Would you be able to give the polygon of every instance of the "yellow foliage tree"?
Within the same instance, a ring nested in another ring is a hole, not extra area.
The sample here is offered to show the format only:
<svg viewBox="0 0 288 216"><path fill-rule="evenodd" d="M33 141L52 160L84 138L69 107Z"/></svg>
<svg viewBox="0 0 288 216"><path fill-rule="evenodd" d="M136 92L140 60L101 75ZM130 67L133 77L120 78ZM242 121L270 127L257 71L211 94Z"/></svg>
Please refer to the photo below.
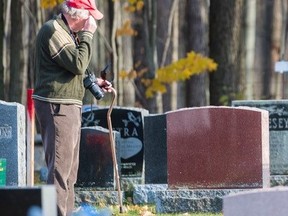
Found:
<svg viewBox="0 0 288 216"><path fill-rule="evenodd" d="M124 36L134 36L138 33L132 28L131 24L131 20L126 20L123 25L122 27L117 29L116 34L117 37Z"/></svg>
<svg viewBox="0 0 288 216"><path fill-rule="evenodd" d="M132 12L133 14L133 12L142 10L142 9L144 5L144 1L142 0L128 0L129 5L125 8L128 12Z"/></svg>
<svg viewBox="0 0 288 216"><path fill-rule="evenodd" d="M208 71L208 72L212 72L217 69L217 65L212 59L203 56L192 51L192 52L188 53L186 58L180 59L173 63L162 68L159 68L156 72L156 77L153 79L142 79L143 84L147 87L145 94L147 98L153 97L156 92L165 93L166 91L166 84L170 84L174 82L180 81L184 81L188 79L192 76Z"/></svg>
<svg viewBox="0 0 288 216"><path fill-rule="evenodd" d="M58 5L62 3L64 0L41 0L41 7L45 9L52 8L53 8Z"/></svg>

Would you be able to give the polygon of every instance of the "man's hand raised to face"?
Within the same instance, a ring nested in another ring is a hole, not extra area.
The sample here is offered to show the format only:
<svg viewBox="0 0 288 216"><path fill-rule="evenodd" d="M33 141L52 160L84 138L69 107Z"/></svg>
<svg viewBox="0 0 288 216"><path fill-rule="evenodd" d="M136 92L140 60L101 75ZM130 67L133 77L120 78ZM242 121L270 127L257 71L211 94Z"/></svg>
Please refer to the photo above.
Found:
<svg viewBox="0 0 288 216"><path fill-rule="evenodd" d="M94 33L96 31L97 27L97 25L95 19L91 16L89 16L89 17L86 21L83 28L84 31L88 31Z"/></svg>

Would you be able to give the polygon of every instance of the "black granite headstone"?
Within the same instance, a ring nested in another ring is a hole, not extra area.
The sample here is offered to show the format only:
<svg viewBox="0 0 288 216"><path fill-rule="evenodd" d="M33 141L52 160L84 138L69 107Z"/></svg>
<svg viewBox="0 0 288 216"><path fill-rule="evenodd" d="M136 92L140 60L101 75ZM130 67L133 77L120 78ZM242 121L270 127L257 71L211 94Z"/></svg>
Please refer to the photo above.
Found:
<svg viewBox="0 0 288 216"><path fill-rule="evenodd" d="M109 130L98 126L92 127L81 127L81 136L80 149L79 162L78 177L76 186L83 187L91 187L111 189L115 189L116 183L113 161L112 154L111 145L109 135ZM116 158L119 151L119 142L120 136L119 132L113 131L113 135L115 140ZM117 161L119 165L120 157L119 156Z"/></svg>
<svg viewBox="0 0 288 216"><path fill-rule="evenodd" d="M166 117L165 113L160 115L150 115L144 117L144 132L145 154L144 152L145 158L145 184L167 184L167 145L166 122Z"/></svg>
<svg viewBox="0 0 288 216"><path fill-rule="evenodd" d="M148 111L143 109L131 108L124 108L114 107L111 114L111 118L113 130L115 130L119 132L121 136L120 147L121 151L120 155L121 159L121 177L143 177L143 159L144 153L143 136L143 122L144 116L148 115ZM100 126L108 129L107 122L107 114L108 108L100 108L86 111L82 113L82 126Z"/></svg>
<svg viewBox="0 0 288 216"><path fill-rule="evenodd" d="M56 190L54 186L50 185L44 185L46 186L36 187L0 187L0 215L7 216L33 216L37 215L50 216L57 216L56 197Z"/></svg>

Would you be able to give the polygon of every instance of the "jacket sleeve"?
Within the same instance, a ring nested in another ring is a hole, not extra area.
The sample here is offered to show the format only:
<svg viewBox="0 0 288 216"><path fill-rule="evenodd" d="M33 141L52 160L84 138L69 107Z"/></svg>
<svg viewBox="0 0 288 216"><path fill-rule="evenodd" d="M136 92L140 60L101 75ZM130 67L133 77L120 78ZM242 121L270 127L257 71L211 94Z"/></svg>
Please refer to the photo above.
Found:
<svg viewBox="0 0 288 216"><path fill-rule="evenodd" d="M76 75L80 75L84 73L91 59L92 54L92 50L91 50L93 34L91 32L85 31L79 32L78 35L80 41L77 47L71 35L66 31L56 22L54 22L55 31L51 37L49 41L49 49L52 60L57 62L57 64L64 68L68 71Z"/></svg>

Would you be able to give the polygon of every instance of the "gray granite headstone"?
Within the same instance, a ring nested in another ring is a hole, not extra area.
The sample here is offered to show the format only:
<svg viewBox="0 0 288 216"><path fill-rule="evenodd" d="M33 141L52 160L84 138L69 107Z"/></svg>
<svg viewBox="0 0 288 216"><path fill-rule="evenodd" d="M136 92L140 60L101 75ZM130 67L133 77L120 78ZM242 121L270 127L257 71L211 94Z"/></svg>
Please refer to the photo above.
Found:
<svg viewBox="0 0 288 216"><path fill-rule="evenodd" d="M254 107L266 110L269 112L269 126L270 160L270 171L271 175L288 175L288 100L250 100L252 101L244 100L237 100L232 102L232 106L241 106Z"/></svg>
<svg viewBox="0 0 288 216"><path fill-rule="evenodd" d="M145 184L167 184L167 145L166 122L166 116L164 113L159 115L149 115L144 117L144 139L145 147L144 151L145 159Z"/></svg>
<svg viewBox="0 0 288 216"><path fill-rule="evenodd" d="M223 208L224 216L283 216L287 216L288 212L288 207L287 203L288 197L288 188L284 187L273 187L275 188L258 189L253 190L244 192L240 192L232 195L232 194L228 195L223 198Z"/></svg>
<svg viewBox="0 0 288 216"><path fill-rule="evenodd" d="M113 159L109 134L109 130L98 126L92 127L81 127L81 134L80 151L79 162L78 177L76 187L92 187L112 190L116 188L116 174L114 171ZM120 148L119 144L120 140L120 135L118 131L113 131L113 135L115 140L115 147L118 166L119 168L120 160L120 155L119 157Z"/></svg>
<svg viewBox="0 0 288 216"><path fill-rule="evenodd" d="M121 177L128 178L143 178L143 166L144 148L143 129L144 127L143 122L144 116L148 115L148 110L136 108L128 108L114 107L111 116L112 125L114 130L119 132L122 138L120 142L121 154L120 152L121 162ZM93 126L100 126L108 129L107 122L107 114L108 108L98 108L90 110L87 110L82 113L82 127Z"/></svg>
<svg viewBox="0 0 288 216"><path fill-rule="evenodd" d="M25 107L18 103L9 103L4 101L0 101L0 158L6 158L6 186L22 186L26 185L26 144L25 139L26 135L25 122L26 124L25 115Z"/></svg>
<svg viewBox="0 0 288 216"><path fill-rule="evenodd" d="M52 185L47 185L39 187L6 187L0 188L0 215L7 216L55 216L57 215L56 198L56 188Z"/></svg>

